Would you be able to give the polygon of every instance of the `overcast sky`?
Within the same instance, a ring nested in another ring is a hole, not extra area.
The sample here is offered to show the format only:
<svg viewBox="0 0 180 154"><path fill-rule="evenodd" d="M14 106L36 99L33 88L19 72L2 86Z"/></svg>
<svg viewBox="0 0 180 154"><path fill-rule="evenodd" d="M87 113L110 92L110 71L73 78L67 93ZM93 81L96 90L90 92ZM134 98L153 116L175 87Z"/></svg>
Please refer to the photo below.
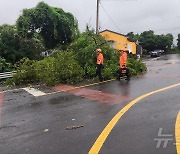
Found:
<svg viewBox="0 0 180 154"><path fill-rule="evenodd" d="M109 29L120 33L125 34L132 31L136 33L140 33L146 30L154 30L156 34L163 34L172 33L175 37L180 31L180 0L100 0L100 30ZM44 0L49 5L61 8L67 12L71 12L77 19L79 23L79 28L81 32L85 30L85 25L88 23L91 27L95 29L96 15L96 0ZM38 2L43 0L0 0L0 25L5 24L14 24L24 8L31 8L36 6Z"/></svg>

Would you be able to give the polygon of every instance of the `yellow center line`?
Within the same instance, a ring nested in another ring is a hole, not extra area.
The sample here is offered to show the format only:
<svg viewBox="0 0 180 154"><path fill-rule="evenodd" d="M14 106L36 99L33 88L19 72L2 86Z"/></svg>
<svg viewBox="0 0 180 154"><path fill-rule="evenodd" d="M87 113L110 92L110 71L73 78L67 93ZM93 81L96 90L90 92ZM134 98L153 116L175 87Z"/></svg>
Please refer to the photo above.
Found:
<svg viewBox="0 0 180 154"><path fill-rule="evenodd" d="M176 146L177 154L180 154L180 111L177 116L175 127L175 134L176 142Z"/></svg>
<svg viewBox="0 0 180 154"><path fill-rule="evenodd" d="M94 83L86 85L75 87L64 90L57 91L44 94L45 95L37 96L39 97L48 95L55 94L63 92L65 92L78 89L92 86L101 84L116 80L117 79L111 79L109 80L108 80L101 82Z"/></svg>
<svg viewBox="0 0 180 154"><path fill-rule="evenodd" d="M175 84L161 89L150 92L139 97L135 99L128 104L113 117L113 118L104 129L95 142L91 148L89 152L89 154L98 154L104 143L106 139L116 124L125 113L135 104L144 98L159 92L170 89L170 88L174 88L175 87L180 86L180 83Z"/></svg>

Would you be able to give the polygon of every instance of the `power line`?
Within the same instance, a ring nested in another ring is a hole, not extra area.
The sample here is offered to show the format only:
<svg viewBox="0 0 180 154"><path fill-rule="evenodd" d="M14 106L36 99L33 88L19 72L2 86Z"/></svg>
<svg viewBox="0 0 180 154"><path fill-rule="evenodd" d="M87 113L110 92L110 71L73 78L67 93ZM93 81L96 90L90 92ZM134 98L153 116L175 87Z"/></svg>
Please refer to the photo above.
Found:
<svg viewBox="0 0 180 154"><path fill-rule="evenodd" d="M113 20L103 6L101 2L100 3L100 4L103 10L111 21L114 25L115 27L116 25L116 28L120 31L122 31L119 27Z"/></svg>
<svg viewBox="0 0 180 154"><path fill-rule="evenodd" d="M102 1L120 1L118 2L123 1L138 1L136 0L99 0L100 2L100 4L103 10L114 25L120 32L122 31L116 23L115 21L114 23L114 21L110 16L106 10L103 6L101 2ZM174 30L172 31L180 29L180 27L168 27L170 28L158 29L148 28L154 31L161 31ZM135 31L138 33L139 32L143 32L141 31ZM176 34L174 33L176 32L172 33L172 34ZM169 21L168 19L166 22ZM155 24L158 22L153 23ZM126 31L128 32L127 29ZM130 31L132 31L131 29Z"/></svg>

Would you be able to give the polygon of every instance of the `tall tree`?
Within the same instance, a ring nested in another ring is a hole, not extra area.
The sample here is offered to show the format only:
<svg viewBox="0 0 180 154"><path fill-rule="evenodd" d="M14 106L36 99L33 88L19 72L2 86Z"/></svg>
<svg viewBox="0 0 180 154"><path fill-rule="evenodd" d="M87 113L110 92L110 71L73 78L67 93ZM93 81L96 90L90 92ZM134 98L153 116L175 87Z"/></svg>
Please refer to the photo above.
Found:
<svg viewBox="0 0 180 154"><path fill-rule="evenodd" d="M168 39L167 48L168 50L172 48L173 43L173 39L174 39L173 35L169 33L169 34L166 35L167 39Z"/></svg>
<svg viewBox="0 0 180 154"><path fill-rule="evenodd" d="M14 63L24 57L28 57L30 59L39 59L40 57L40 53L45 50L41 40L38 36L34 36L34 37L30 39L28 38L23 38L18 35L17 30L15 26L7 25L4 25L0 26L0 57L3 57L7 62Z"/></svg>
<svg viewBox="0 0 180 154"><path fill-rule="evenodd" d="M133 39L132 40L132 41L136 41L139 40L141 45L142 45L143 48L149 51L157 49L161 49L166 51L170 50L173 44L173 36L172 34L162 35L156 35L155 36L154 31L150 30L149 31L145 31L139 35L140 34L135 34L132 32L128 33L127 36L128 36Z"/></svg>
<svg viewBox="0 0 180 154"><path fill-rule="evenodd" d="M40 58L40 53L44 51L45 51L45 49L43 43L41 42L42 41L38 39L34 37L30 39L28 38L21 38L20 41L20 47L16 55L17 59L17 61L23 58L23 57L27 57L32 60L38 60L42 58L41 56Z"/></svg>
<svg viewBox="0 0 180 154"><path fill-rule="evenodd" d="M135 43L138 39L139 40L140 35L139 34L135 34L132 32L130 32L126 34L127 38L128 36L131 41L135 41Z"/></svg>
<svg viewBox="0 0 180 154"><path fill-rule="evenodd" d="M17 52L20 47L19 41L19 37L17 33L16 27L15 26L7 25L3 25L1 26L0 27L0 57L6 58L5 59L9 62L14 63L16 60L16 56Z"/></svg>
<svg viewBox="0 0 180 154"><path fill-rule="evenodd" d="M178 40L177 45L180 50L180 34L178 34L178 37L177 42Z"/></svg>
<svg viewBox="0 0 180 154"><path fill-rule="evenodd" d="M156 44L154 31L150 30L148 31L144 31L144 32L140 34L140 41L143 48L149 51L156 49Z"/></svg>
<svg viewBox="0 0 180 154"><path fill-rule="evenodd" d="M172 34L169 34L165 35L156 35L155 38L156 43L155 41L156 49L161 49L167 51L171 49L173 42L173 35Z"/></svg>
<svg viewBox="0 0 180 154"><path fill-rule="evenodd" d="M78 28L77 22L73 15L71 13L67 13L63 11L63 10L59 8L51 7L45 3L44 2L40 2L35 8L28 9L24 9L22 14L18 19L16 23L17 27L19 33L22 37L31 38L35 35L33 34L39 34L43 39L46 48L53 48L57 46L57 45L61 45L69 43L71 43L77 34L79 33Z"/></svg>
<svg viewBox="0 0 180 154"><path fill-rule="evenodd" d="M9 62L8 64L5 59L1 57L0 58L0 72L3 72L10 71L12 66Z"/></svg>

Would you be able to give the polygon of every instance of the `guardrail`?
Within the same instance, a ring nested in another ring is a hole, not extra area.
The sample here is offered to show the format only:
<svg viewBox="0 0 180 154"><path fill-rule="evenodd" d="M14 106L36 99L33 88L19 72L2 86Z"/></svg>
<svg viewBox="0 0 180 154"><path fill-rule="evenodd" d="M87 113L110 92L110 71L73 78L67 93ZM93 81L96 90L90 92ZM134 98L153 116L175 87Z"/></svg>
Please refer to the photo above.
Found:
<svg viewBox="0 0 180 154"><path fill-rule="evenodd" d="M11 71L13 72L6 72L0 73L0 79L10 78L14 76L12 75L17 72L15 71Z"/></svg>

